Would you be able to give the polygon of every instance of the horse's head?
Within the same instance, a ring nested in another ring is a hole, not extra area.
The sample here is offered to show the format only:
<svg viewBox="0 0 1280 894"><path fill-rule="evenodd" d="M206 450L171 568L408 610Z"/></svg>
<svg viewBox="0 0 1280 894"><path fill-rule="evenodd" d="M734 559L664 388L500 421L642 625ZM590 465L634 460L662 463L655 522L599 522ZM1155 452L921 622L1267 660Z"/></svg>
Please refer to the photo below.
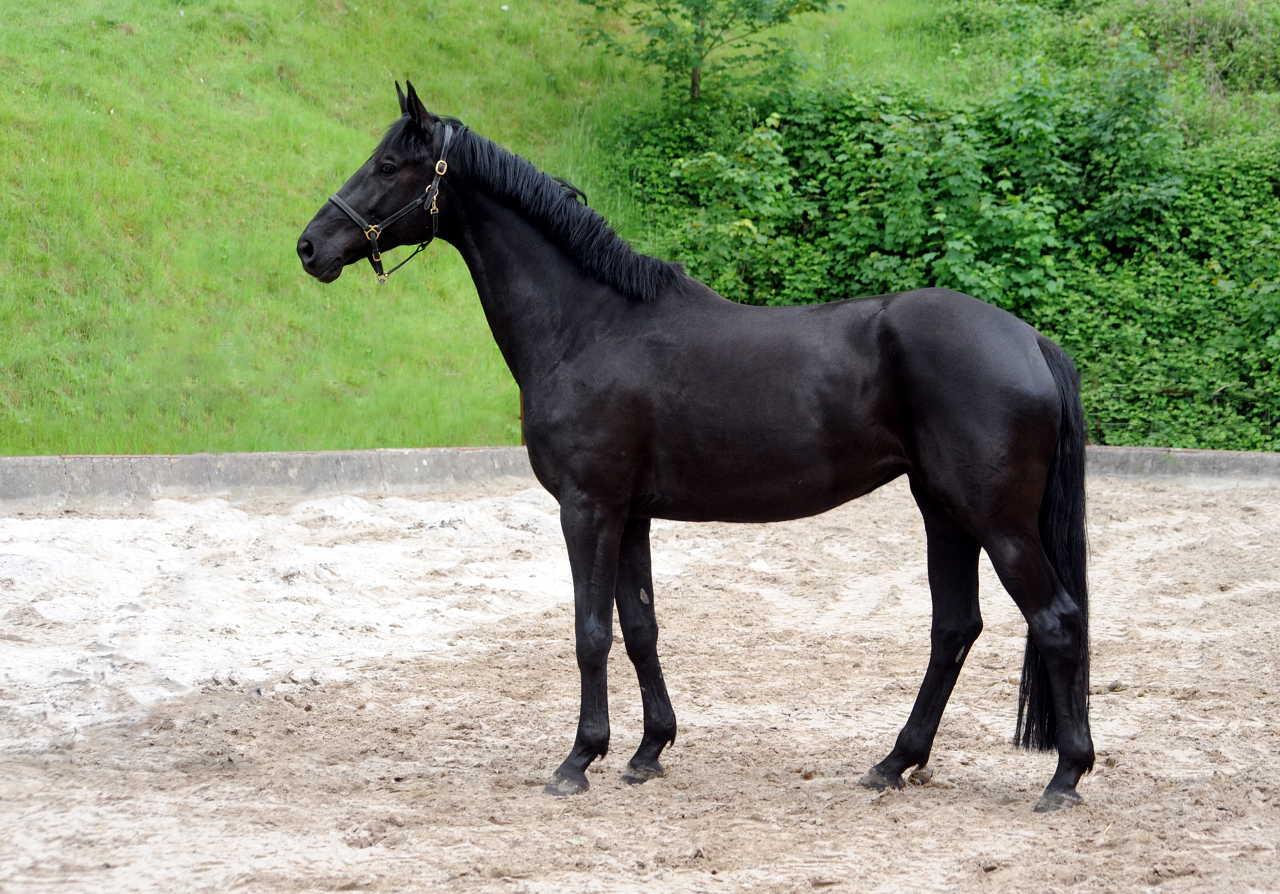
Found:
<svg viewBox="0 0 1280 894"><path fill-rule="evenodd" d="M393 247L416 242L422 247L434 237L438 226L441 182L447 170L447 146L457 128L447 124L426 109L409 82L407 97L396 84L402 118L392 125L374 153L324 205L303 231L296 248L305 271L326 284L337 279L346 265L369 258L381 282L387 277L382 273L380 252Z"/></svg>

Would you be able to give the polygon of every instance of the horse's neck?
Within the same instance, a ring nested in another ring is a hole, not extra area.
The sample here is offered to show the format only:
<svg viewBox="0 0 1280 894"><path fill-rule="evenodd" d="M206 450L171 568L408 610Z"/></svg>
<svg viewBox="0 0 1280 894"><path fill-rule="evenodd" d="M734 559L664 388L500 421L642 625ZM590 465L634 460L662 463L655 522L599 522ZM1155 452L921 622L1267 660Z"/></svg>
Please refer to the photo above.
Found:
<svg viewBox="0 0 1280 894"><path fill-rule="evenodd" d="M608 290L590 278L555 245L520 214L486 196L467 196L459 233L450 234L450 239L463 257L470 270L494 338L518 384L522 386L550 371L575 344L607 322L607 297L620 304L622 296L604 295Z"/></svg>

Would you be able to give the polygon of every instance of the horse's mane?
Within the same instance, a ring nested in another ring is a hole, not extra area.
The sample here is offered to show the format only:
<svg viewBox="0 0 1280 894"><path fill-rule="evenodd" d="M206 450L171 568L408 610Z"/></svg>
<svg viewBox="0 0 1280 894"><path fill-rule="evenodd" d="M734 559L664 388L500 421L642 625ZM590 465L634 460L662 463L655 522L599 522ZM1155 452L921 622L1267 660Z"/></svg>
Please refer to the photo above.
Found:
<svg viewBox="0 0 1280 894"><path fill-rule="evenodd" d="M635 252L598 213L577 199L581 191L560 182L536 168L532 163L463 126L459 120L450 118L443 122L455 126L454 136L447 153L450 168L488 191L494 198L515 208L565 252L585 273L629 297L651 302L664 288L684 277L683 266ZM382 146L398 150L419 161L435 162L426 138L411 117L407 114L389 127Z"/></svg>

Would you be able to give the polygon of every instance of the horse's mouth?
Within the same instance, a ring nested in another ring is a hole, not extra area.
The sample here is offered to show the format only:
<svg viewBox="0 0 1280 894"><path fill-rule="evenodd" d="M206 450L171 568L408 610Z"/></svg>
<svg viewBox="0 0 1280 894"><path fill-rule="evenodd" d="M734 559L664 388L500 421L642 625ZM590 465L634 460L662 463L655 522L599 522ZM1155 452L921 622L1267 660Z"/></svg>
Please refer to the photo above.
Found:
<svg viewBox="0 0 1280 894"><path fill-rule="evenodd" d="M314 274L316 279L325 284L331 283L340 277L344 266L343 262L341 257L335 259L319 273Z"/></svg>

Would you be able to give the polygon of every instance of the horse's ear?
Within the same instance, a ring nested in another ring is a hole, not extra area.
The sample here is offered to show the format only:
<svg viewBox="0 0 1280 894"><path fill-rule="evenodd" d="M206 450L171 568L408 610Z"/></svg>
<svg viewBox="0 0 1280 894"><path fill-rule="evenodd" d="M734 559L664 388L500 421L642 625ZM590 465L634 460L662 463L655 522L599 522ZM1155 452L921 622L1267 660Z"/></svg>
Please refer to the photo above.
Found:
<svg viewBox="0 0 1280 894"><path fill-rule="evenodd" d="M407 112L417 125L425 132L430 132L439 121L438 117L427 110L419 98L414 87L411 82L405 81L408 92L406 101Z"/></svg>
<svg viewBox="0 0 1280 894"><path fill-rule="evenodd" d="M396 81L395 85L398 98L401 115L408 114L408 106L406 96L402 91L398 81Z"/></svg>

